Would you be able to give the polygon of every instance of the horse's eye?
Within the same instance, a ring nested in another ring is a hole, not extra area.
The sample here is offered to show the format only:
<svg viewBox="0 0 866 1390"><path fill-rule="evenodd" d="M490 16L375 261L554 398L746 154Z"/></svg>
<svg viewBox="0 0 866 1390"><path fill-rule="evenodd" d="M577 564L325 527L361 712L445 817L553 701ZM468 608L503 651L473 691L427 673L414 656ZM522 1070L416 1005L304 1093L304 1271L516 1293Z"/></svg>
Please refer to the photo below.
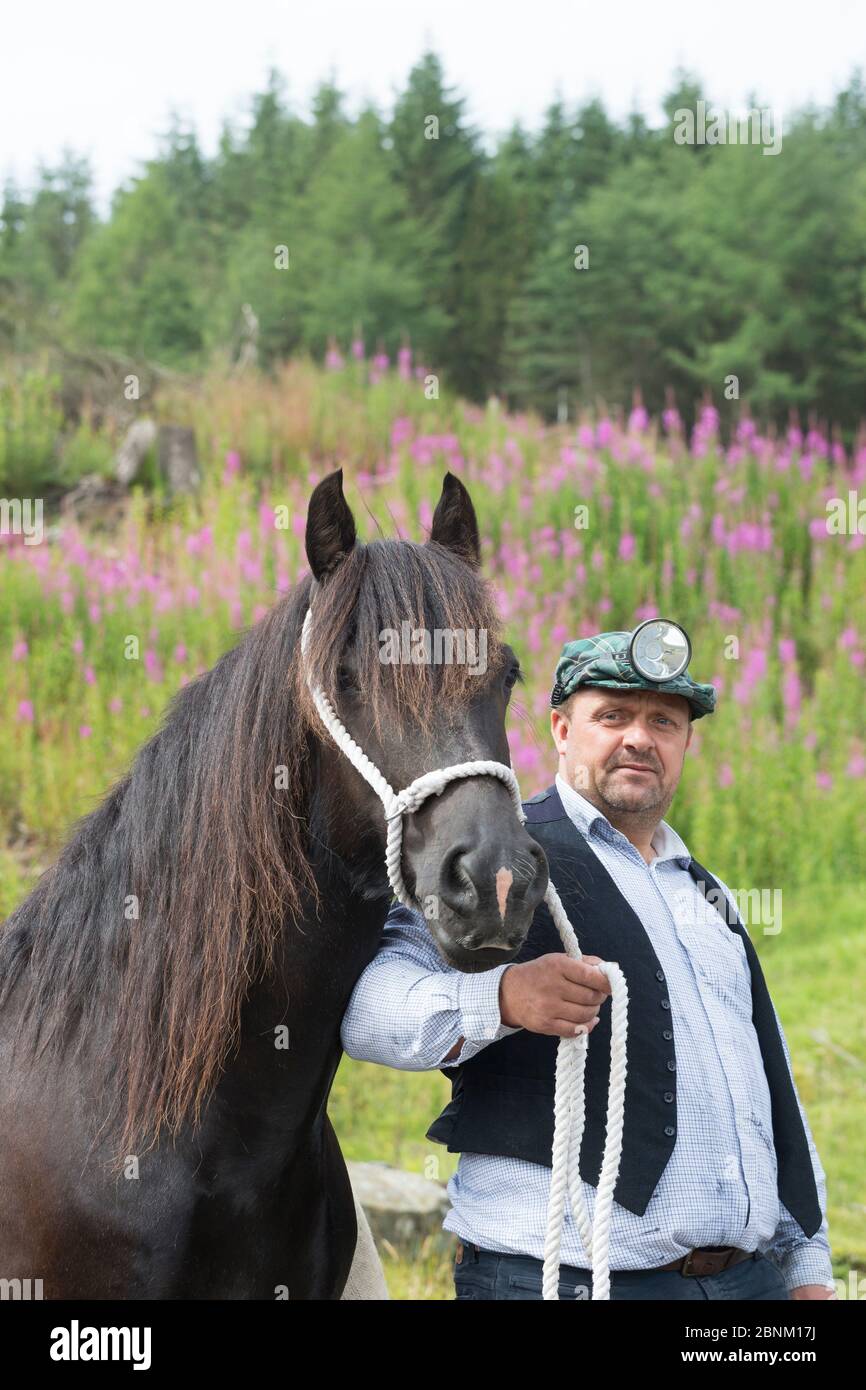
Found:
<svg viewBox="0 0 866 1390"><path fill-rule="evenodd" d="M506 678L505 683L506 689L511 690L518 681L522 679L522 674L518 666L513 666L510 670Z"/></svg>
<svg viewBox="0 0 866 1390"><path fill-rule="evenodd" d="M338 688L341 693L359 693L357 683L357 679L354 671L350 668L342 665L338 670Z"/></svg>

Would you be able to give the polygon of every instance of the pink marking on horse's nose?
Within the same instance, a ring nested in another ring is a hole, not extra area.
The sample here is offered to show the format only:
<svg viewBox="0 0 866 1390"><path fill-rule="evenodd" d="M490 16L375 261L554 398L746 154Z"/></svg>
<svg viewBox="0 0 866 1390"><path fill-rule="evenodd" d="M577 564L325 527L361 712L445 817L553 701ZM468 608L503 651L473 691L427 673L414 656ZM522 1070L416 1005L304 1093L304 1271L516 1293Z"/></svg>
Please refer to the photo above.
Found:
<svg viewBox="0 0 866 1390"><path fill-rule="evenodd" d="M499 868L496 874L496 884L497 898L501 919L504 920L506 912L506 902L508 893L513 880L513 872L504 866Z"/></svg>

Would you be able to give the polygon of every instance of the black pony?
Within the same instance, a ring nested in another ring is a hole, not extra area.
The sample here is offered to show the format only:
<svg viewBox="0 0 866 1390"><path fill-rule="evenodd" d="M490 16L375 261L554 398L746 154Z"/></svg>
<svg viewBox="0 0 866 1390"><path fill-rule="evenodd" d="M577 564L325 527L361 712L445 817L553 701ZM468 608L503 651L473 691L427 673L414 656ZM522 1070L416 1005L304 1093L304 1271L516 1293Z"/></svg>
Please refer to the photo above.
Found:
<svg viewBox="0 0 866 1390"><path fill-rule="evenodd" d="M312 493L305 539L311 573L212 668L174 697L161 730L139 751L131 771L77 827L59 858L0 930L0 1280L41 1280L46 1299L339 1299L356 1249L356 1217L347 1171L325 1107L341 1054L338 1028L355 982L376 950L391 896L384 865L385 825L382 804L321 727L301 672L299 632L310 604L314 613L308 663L356 740L397 790L430 769L478 757L510 762L503 721L511 687L520 674L512 650L500 642L489 588L479 573L478 529L471 500L459 480L447 474L427 544L382 539L360 545L337 471ZM464 970L481 970L515 957L548 881L544 853L519 825L506 787L493 777L455 781L406 820L402 871L410 892L439 906L434 935L446 960ZM487 672L448 662L383 663L381 634L408 622L413 629L487 632ZM503 911L501 869L511 884Z"/></svg>

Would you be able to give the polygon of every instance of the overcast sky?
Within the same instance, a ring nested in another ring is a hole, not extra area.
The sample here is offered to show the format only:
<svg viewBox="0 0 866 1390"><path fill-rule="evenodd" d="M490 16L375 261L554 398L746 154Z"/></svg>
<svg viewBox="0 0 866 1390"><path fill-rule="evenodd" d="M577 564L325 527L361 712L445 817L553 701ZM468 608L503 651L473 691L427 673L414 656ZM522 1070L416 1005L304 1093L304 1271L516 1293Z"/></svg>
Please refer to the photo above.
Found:
<svg viewBox="0 0 866 1390"><path fill-rule="evenodd" d="M369 98L386 114L423 48L431 45L443 60L447 78L467 99L468 116L486 133L502 132L516 116L533 129L558 88L568 103L599 94L617 117L637 105L653 122L677 65L698 71L711 102L741 109L749 92L782 114L809 101L825 104L848 79L855 65L866 68L866 4L861 0L745 0L689 5L680 0L625 0L588 6L573 0L496 0L436 0L435 4L409 0L248 0L229 7L201 0L153 0L129 7L115 0L45 0L37 6L19 2L3 8L0 56L0 179L12 175L27 189L39 162L54 163L64 146L90 156L100 210L106 212L111 192L155 152L172 108L194 122L205 154L213 154L223 117L244 124L251 94L262 89L270 65L280 69L297 110L305 115L315 83L332 73L346 92L350 111Z"/></svg>

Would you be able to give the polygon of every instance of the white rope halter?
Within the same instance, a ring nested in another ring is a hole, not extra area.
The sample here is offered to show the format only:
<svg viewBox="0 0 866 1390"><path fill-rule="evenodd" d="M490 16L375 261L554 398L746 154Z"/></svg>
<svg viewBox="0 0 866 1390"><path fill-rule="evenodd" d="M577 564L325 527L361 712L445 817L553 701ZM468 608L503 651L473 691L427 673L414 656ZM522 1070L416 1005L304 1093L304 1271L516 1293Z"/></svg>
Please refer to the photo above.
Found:
<svg viewBox="0 0 866 1390"><path fill-rule="evenodd" d="M611 1065L604 1151L595 1207L595 1220L591 1224L586 1210L579 1171L579 1157L585 1122L584 1076L589 1034L559 1040L556 1065L552 1170L543 1269L543 1300L557 1300L562 1230L567 1193L587 1258L587 1265L593 1272L593 1300L610 1300L609 1244L611 1207L620 1164L624 1113L628 993L626 982L617 962L605 962L596 967L610 979L612 994ZM342 752L383 801L387 826L386 863L390 885L399 901L414 911L421 910L406 888L401 867L403 815L417 810L429 795L439 795L451 780L481 775L497 776L509 789L520 824L526 823L518 782L512 768L495 761L472 761L425 773L397 794L352 738L322 690L306 670L306 681L322 721ZM554 884L550 880L544 897L567 954L575 960L583 956ZM313 614L308 608L301 634L301 654L305 660Z"/></svg>

